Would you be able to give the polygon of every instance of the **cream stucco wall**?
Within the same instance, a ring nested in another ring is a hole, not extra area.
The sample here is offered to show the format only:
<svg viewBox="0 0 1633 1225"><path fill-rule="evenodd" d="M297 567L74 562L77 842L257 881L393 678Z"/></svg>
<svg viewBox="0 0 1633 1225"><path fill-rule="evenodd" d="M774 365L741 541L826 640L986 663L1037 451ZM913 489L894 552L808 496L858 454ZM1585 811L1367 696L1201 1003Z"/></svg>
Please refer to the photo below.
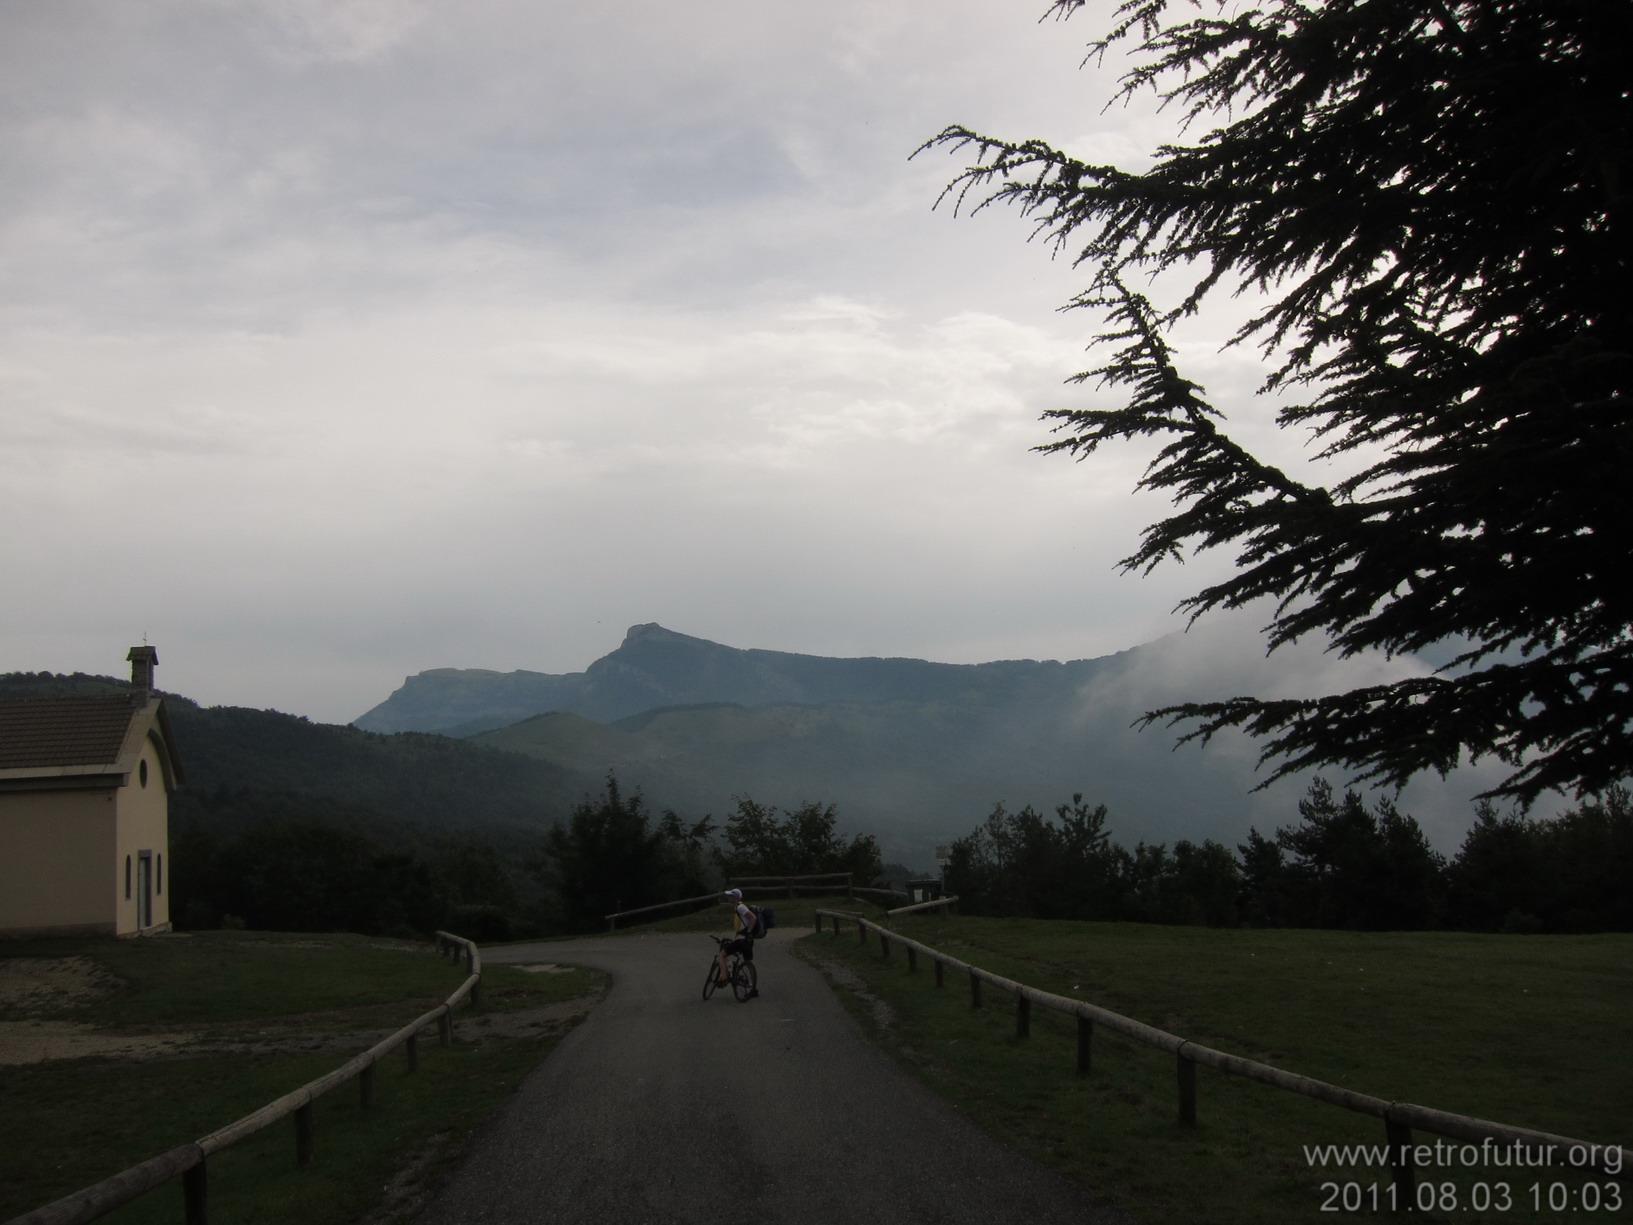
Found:
<svg viewBox="0 0 1633 1225"><path fill-rule="evenodd" d="M0 794L0 931L45 933L57 929L115 931L118 918L115 892L109 886L109 871L115 855L115 800L112 788Z"/></svg>
<svg viewBox="0 0 1633 1225"><path fill-rule="evenodd" d="M145 739L136 767L116 798L118 832L114 853L113 870L119 934L134 934L138 929L138 860L141 852L149 852L153 859L154 885L150 926L159 927L169 923L170 867L168 841L168 792L160 755L152 739ZM126 898L125 877L127 857L131 862L131 896ZM145 764L146 783L141 782Z"/></svg>

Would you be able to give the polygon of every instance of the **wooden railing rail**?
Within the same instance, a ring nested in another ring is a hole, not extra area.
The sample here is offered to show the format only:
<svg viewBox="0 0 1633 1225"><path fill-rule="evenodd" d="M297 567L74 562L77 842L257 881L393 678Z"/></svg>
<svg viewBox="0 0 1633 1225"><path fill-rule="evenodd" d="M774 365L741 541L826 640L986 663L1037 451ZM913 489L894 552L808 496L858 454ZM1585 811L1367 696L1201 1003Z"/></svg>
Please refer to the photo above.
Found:
<svg viewBox="0 0 1633 1225"><path fill-rule="evenodd" d="M908 900L910 895L901 890L868 888L853 886L847 889L847 894L853 896L861 896L873 898L883 898L888 901L898 899Z"/></svg>
<svg viewBox="0 0 1633 1225"><path fill-rule="evenodd" d="M444 1002L339 1067L242 1118L195 1141L177 1147L51 1203L11 1219L4 1225L85 1225L180 1175L184 1180L184 1225L208 1225L207 1158L286 1117L295 1116L297 1165L309 1165L313 1152L313 1101L350 1080L359 1079L364 1108L374 1105L374 1066L388 1053L405 1046L410 1072L418 1067L418 1036L427 1026L438 1024L442 1046L453 1044L452 1008L469 996L474 1006L480 1000L481 954L473 942L440 930L434 935L439 953L464 956L468 977Z"/></svg>
<svg viewBox="0 0 1633 1225"><path fill-rule="evenodd" d="M933 909L956 906L958 900L957 894L886 911L886 918L926 911Z"/></svg>
<svg viewBox="0 0 1633 1225"><path fill-rule="evenodd" d="M853 875L848 872L787 876L762 876L733 878L729 886L743 889L746 896L756 894L785 893L791 898L797 893L833 893L840 884L848 888ZM617 931L620 921L691 905L698 905L712 901L719 901L721 894L715 893L616 912L602 916L611 931ZM893 896L907 896L894 891L887 891Z"/></svg>
<svg viewBox="0 0 1633 1225"><path fill-rule="evenodd" d="M1415 1204L1415 1174L1411 1163L1412 1129L1478 1144L1488 1139L1504 1145L1521 1144L1549 1150L1560 1168L1590 1171L1633 1182L1632 1154L1625 1148L1590 1143L1539 1131L1371 1096L1201 1045L1088 1002L1050 993L997 975L900 934L854 913L817 909L815 918L816 930L822 932L825 918L831 920L836 937L842 923L856 923L860 942L871 931L879 937L882 957L890 957L891 944L901 944L913 969L920 954L936 963L936 987L943 986L944 968L969 976L972 1009L981 1007L981 984L987 983L1015 999L1017 1036L1027 1037L1032 1005L1078 1018L1078 1074L1089 1075L1092 1032L1096 1025L1177 1057L1179 1117L1187 1125L1196 1123L1195 1069L1198 1064L1384 1120L1394 1183L1403 1203Z"/></svg>
<svg viewBox="0 0 1633 1225"><path fill-rule="evenodd" d="M686 905L694 905L705 902L718 902L721 894L715 893L618 912L603 916L609 925L609 931L616 931L619 919L663 911Z"/></svg>

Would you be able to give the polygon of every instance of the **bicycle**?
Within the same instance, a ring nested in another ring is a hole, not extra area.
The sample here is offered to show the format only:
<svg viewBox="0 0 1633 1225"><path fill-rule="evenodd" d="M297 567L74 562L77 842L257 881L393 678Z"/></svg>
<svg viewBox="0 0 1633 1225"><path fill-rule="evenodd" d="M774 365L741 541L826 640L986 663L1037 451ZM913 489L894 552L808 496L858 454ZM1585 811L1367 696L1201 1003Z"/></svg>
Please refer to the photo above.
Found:
<svg viewBox="0 0 1633 1225"><path fill-rule="evenodd" d="M741 953L733 952L727 960L727 973L735 998L740 1002L746 1002L755 986L757 974L752 963L746 962ZM719 986L723 985L719 980L719 967L716 958L711 958L708 975L703 988L703 999L708 1000ZM710 936L720 948L732 943L735 939Z"/></svg>

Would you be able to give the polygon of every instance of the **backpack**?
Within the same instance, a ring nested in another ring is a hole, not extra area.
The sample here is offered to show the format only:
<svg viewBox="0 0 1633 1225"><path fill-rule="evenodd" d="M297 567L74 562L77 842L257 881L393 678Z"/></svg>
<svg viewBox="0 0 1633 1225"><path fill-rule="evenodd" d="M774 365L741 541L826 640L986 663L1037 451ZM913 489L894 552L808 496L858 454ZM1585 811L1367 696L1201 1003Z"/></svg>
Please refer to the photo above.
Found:
<svg viewBox="0 0 1633 1225"><path fill-rule="evenodd" d="M774 908L765 908L751 907L758 920L753 936L757 939L763 937L767 931L776 926L776 916Z"/></svg>

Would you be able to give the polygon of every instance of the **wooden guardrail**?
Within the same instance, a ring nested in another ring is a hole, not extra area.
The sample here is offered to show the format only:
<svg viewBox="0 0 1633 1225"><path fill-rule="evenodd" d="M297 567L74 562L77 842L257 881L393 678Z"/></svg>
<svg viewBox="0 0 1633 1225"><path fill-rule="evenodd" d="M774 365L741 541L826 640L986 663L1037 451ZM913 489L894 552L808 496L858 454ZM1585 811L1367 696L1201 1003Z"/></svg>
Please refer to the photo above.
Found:
<svg viewBox="0 0 1633 1225"><path fill-rule="evenodd" d="M833 893L842 889L847 895L883 893L895 897L907 897L905 893L893 890L874 890L853 886L854 874L849 872L800 875L733 877L728 886L743 888L745 895L753 894L782 893L791 901L800 893Z"/></svg>
<svg viewBox="0 0 1633 1225"><path fill-rule="evenodd" d="M481 970L480 952L473 942L440 930L434 934L439 954L464 956L468 977L444 1002L338 1068L215 1132L177 1147L51 1203L11 1219L6 1225L83 1225L103 1217L115 1209L180 1175L183 1179L184 1225L208 1225L208 1157L293 1114L297 1165L305 1168L313 1158L314 1119L313 1104L318 1098L354 1078L358 1080L363 1108L372 1108L375 1096L375 1067L379 1060L399 1047L405 1047L408 1069L418 1068L418 1037L422 1030L436 1023L441 1045L450 1046L454 1040L452 1009L468 996L474 1005L479 1002Z"/></svg>
<svg viewBox="0 0 1633 1225"><path fill-rule="evenodd" d="M887 918L908 914L927 911L933 909L955 907L959 899L957 895L952 895L886 911Z"/></svg>
<svg viewBox="0 0 1633 1225"><path fill-rule="evenodd" d="M623 911L603 916L608 923L608 931L616 931L619 920L673 909L687 905L695 905L706 902L714 903L719 901L721 894L715 893Z"/></svg>
<svg viewBox="0 0 1633 1225"><path fill-rule="evenodd" d="M1017 1037L1027 1038L1033 1004L1077 1019L1077 1075L1090 1074L1093 1027L1097 1024L1142 1044L1176 1056L1179 1118L1183 1125L1196 1124L1196 1066L1201 1065L1381 1119L1385 1125L1392 1178L1400 1204L1415 1205L1412 1129L1478 1144L1488 1139L1507 1145L1520 1144L1548 1149L1563 1167L1595 1172L1626 1181L1633 1181L1629 1150L1371 1096L1201 1045L1085 1001L1060 996L994 974L911 939L856 914L818 909L815 916L816 932L822 933L825 918L831 920L836 937L842 923L856 923L859 941L865 943L870 930L879 937L882 957L891 957L891 944L900 944L906 953L909 971L916 970L919 954L934 961L936 987L943 987L945 968L968 975L972 1008L981 1008L983 982L1014 997Z"/></svg>
<svg viewBox="0 0 1633 1225"><path fill-rule="evenodd" d="M852 887L853 874L847 872L802 875L735 877L724 888L742 888L745 895L785 894L791 900L799 893L834 893L841 886L847 894L883 895L892 898L906 898L907 894L894 890L875 890ZM666 902L604 915L609 931L616 931L621 921L683 907L720 900L721 894L717 893Z"/></svg>
<svg viewBox="0 0 1633 1225"><path fill-rule="evenodd" d="M849 884L853 878L853 873L845 872L790 875L734 877L731 882L731 886L786 886L792 884L798 887L816 887L817 882Z"/></svg>
<svg viewBox="0 0 1633 1225"><path fill-rule="evenodd" d="M898 899L909 900L911 895L902 890L853 887L847 889L847 894L851 896L859 896L876 899L885 899L879 904L883 905Z"/></svg>

